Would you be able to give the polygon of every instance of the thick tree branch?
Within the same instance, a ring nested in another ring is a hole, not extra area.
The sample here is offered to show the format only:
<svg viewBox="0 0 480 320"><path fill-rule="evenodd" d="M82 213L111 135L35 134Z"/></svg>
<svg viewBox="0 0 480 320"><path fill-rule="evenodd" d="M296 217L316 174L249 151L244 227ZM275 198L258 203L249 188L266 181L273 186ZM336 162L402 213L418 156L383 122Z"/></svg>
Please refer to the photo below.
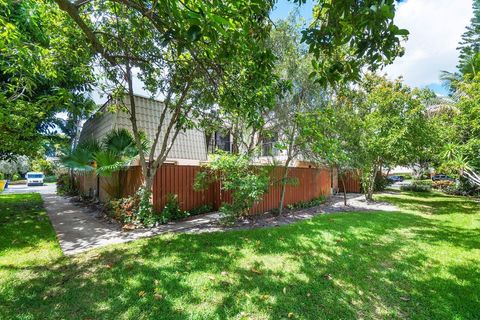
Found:
<svg viewBox="0 0 480 320"><path fill-rule="evenodd" d="M114 58L110 56L96 36L94 32L86 23L80 16L78 9L74 4L67 0L54 0L59 5L60 9L66 12L76 23L84 33L87 38L91 44L94 50L98 53L113 65L117 64Z"/></svg>

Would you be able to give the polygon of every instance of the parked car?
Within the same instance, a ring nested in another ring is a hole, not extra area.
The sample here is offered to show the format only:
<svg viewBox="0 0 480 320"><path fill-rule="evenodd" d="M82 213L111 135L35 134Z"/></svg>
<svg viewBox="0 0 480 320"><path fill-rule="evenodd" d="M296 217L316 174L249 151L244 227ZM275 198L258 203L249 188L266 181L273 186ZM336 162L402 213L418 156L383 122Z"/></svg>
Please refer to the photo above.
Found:
<svg viewBox="0 0 480 320"><path fill-rule="evenodd" d="M27 186L38 185L43 185L44 183L44 174L41 172L28 172L26 175L27 182Z"/></svg>
<svg viewBox="0 0 480 320"><path fill-rule="evenodd" d="M449 175L439 174L437 174L431 177L432 181L455 181L455 179L451 177L447 176Z"/></svg>
<svg viewBox="0 0 480 320"><path fill-rule="evenodd" d="M402 176L395 175L391 176L389 176L388 175L387 180L392 183L398 182L402 182L404 181L404 177Z"/></svg>

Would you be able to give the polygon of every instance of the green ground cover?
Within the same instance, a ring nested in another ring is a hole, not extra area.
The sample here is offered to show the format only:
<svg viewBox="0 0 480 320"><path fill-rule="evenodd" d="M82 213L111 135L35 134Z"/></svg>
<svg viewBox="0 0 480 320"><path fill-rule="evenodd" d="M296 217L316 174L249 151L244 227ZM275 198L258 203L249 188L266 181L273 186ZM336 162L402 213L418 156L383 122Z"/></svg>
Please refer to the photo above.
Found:
<svg viewBox="0 0 480 320"><path fill-rule="evenodd" d="M438 193L393 193L381 196L381 200L393 202L400 207L399 212L364 212L323 215L310 220L283 227L207 234L183 234L167 235L99 249L71 258L62 256L53 230L38 195L0 195L0 319L319 319L382 319L389 318L412 319L478 319L480 302L480 214L478 203L468 198L446 196Z"/></svg>

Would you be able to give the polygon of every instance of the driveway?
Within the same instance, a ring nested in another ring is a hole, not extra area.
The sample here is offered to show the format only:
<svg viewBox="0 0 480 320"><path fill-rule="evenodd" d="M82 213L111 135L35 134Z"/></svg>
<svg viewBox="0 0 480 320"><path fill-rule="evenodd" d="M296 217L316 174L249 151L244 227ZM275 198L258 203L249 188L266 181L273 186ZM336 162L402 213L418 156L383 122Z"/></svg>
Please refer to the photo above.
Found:
<svg viewBox="0 0 480 320"><path fill-rule="evenodd" d="M51 194L55 194L56 192L56 184L54 183L48 183L42 186L27 186L26 184L14 185L9 185L8 188L4 190L1 194L9 194L30 193Z"/></svg>

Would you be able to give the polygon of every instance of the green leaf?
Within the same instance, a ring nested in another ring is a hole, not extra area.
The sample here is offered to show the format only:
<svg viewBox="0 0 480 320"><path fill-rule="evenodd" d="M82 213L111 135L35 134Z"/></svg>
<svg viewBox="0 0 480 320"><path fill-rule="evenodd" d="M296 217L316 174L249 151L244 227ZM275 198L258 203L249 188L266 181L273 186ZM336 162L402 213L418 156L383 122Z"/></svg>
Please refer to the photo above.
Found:
<svg viewBox="0 0 480 320"><path fill-rule="evenodd" d="M200 26L196 25L191 25L187 32L188 39L190 42L194 42L199 40L202 34L201 31L202 31Z"/></svg>

